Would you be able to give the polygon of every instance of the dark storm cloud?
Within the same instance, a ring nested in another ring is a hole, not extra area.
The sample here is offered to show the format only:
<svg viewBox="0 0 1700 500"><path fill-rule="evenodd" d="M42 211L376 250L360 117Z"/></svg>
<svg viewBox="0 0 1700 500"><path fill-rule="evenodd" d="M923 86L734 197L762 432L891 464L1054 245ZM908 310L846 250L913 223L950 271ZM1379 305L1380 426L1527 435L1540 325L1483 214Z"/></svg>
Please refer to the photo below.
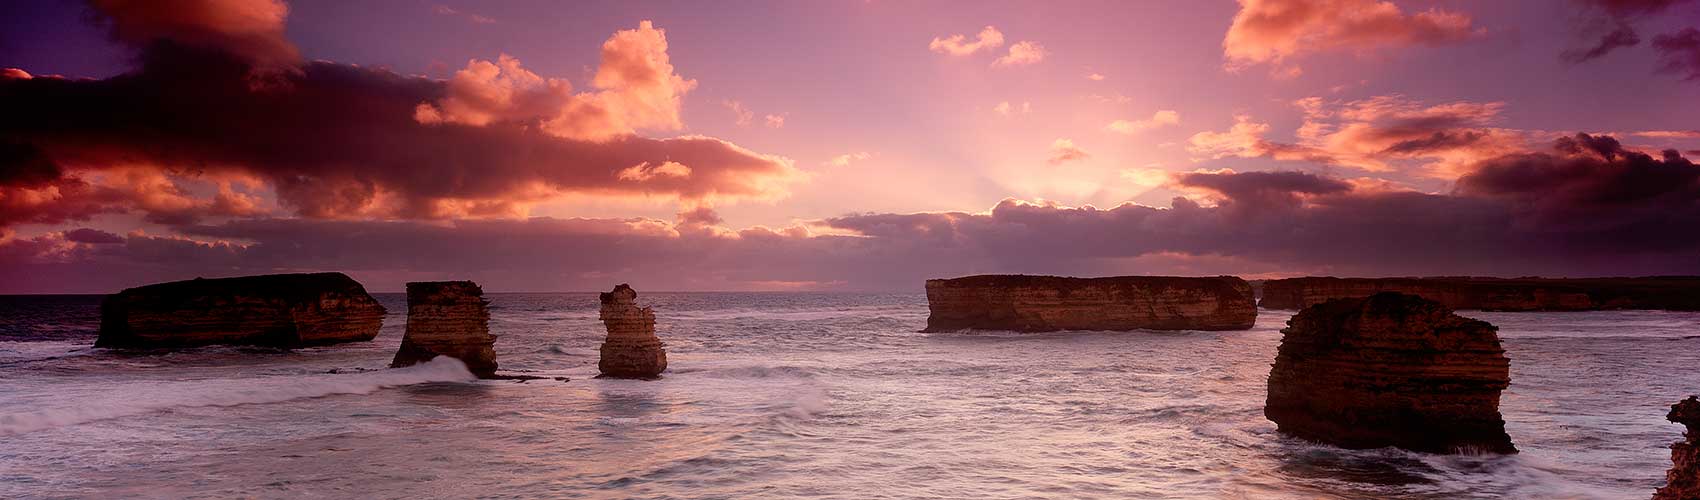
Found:
<svg viewBox="0 0 1700 500"><path fill-rule="evenodd" d="M126 241L124 237L113 233L89 228L81 228L64 232L65 239L72 242L94 244L110 244L123 243Z"/></svg>
<svg viewBox="0 0 1700 500"><path fill-rule="evenodd" d="M1568 50L1561 54L1561 59L1570 63L1580 63L1602 57L1618 49L1638 45L1642 40L1632 25L1640 19L1662 13L1674 6L1689 0L1578 0L1583 6L1583 32L1602 33L1586 47Z"/></svg>
<svg viewBox="0 0 1700 500"><path fill-rule="evenodd" d="M1656 36L1653 41L1653 46L1660 52L1661 71L1681 75L1685 81L1700 81L1700 30L1693 28L1686 28L1674 33Z"/></svg>

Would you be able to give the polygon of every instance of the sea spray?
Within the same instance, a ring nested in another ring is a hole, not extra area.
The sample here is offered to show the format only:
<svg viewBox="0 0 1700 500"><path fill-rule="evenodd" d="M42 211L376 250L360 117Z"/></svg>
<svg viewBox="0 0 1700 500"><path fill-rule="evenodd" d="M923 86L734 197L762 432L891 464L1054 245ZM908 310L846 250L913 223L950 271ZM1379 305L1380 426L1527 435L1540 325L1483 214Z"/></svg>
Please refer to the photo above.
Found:
<svg viewBox="0 0 1700 500"><path fill-rule="evenodd" d="M175 408L275 403L299 399L349 394L368 394L383 388L433 382L461 382L475 379L462 361L445 356L411 367L350 374L323 374L125 384L107 389L94 396L66 402L65 407L5 408L8 413L0 414L0 437Z"/></svg>

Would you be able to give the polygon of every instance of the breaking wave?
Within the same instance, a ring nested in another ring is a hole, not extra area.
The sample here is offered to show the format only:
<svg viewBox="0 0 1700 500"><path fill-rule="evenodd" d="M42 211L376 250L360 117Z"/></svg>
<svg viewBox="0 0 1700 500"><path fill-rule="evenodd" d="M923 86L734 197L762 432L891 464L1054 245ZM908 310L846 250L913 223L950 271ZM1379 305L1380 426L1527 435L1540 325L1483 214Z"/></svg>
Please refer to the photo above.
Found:
<svg viewBox="0 0 1700 500"><path fill-rule="evenodd" d="M11 413L0 414L0 436L18 434L176 408L276 403L299 399L348 394L368 394L383 388L433 382L462 382L476 379L460 360L444 356L410 367L351 374L326 374L279 376L255 378L133 383L116 387L108 386L95 393L77 396L66 406L22 409L8 408Z"/></svg>

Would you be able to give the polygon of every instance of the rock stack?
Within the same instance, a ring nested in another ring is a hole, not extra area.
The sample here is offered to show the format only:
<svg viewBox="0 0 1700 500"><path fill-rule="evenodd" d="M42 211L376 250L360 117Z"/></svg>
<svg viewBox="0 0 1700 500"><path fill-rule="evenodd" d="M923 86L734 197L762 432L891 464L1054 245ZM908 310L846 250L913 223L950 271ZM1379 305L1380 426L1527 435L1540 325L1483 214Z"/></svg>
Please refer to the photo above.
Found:
<svg viewBox="0 0 1700 500"><path fill-rule="evenodd" d="M1284 433L1304 439L1355 449L1392 446L1420 452L1444 453L1471 452L1516 453L1498 409L1502 390L1509 386L1509 362L1496 334L1497 328L1487 322L1461 317L1435 301L1397 293L1380 293L1364 298L1334 300L1304 309L1290 319L1269 377L1265 414Z"/></svg>
<svg viewBox="0 0 1700 500"><path fill-rule="evenodd" d="M101 306L101 322L96 347L142 348L187 347L221 344L270 346L287 348L371 340L378 334L386 310L357 282L342 273L312 273L271 275L179 281L131 288L106 297Z"/></svg>
<svg viewBox="0 0 1700 500"><path fill-rule="evenodd" d="M1233 276L1198 277L1129 276L1094 278L1016 275L982 275L957 278L927 280L926 289L930 312L925 332L937 332L967 329L1004 330L1031 332L1066 330L1241 330L1252 328L1258 313L1250 284Z"/></svg>
<svg viewBox="0 0 1700 500"><path fill-rule="evenodd" d="M1671 445L1671 454L1673 465L1667 472L1667 485L1657 490L1653 496L1653 500L1691 500L1700 499L1700 399L1692 396L1674 405L1666 417L1671 421L1685 426L1684 440Z"/></svg>
<svg viewBox="0 0 1700 500"><path fill-rule="evenodd" d="M408 312L405 336L391 366L402 367L424 362L441 355L462 360L471 372L481 378L494 378L497 366L493 345L497 338L488 332L489 311L480 286L470 281L447 281L443 282L412 282L407 284Z"/></svg>
<svg viewBox="0 0 1700 500"><path fill-rule="evenodd" d="M604 322L608 335L600 349L599 368L603 377L652 379L658 377L667 367L666 354L662 343L654 333L655 316L650 307L640 307L635 304L636 292L626 284L620 284L610 292L600 293L600 319Z"/></svg>

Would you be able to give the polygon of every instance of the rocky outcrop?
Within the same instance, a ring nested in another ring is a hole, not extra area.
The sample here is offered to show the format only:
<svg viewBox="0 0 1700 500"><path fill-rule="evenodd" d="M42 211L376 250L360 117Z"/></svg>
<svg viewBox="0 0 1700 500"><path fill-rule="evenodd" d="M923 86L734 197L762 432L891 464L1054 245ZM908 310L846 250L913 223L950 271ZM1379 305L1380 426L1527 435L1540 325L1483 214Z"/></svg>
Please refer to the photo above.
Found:
<svg viewBox="0 0 1700 500"><path fill-rule="evenodd" d="M1280 432L1301 438L1355 449L1393 446L1421 452L1450 453L1462 451L1516 453L1498 409L1501 391L1509 386L1509 363L1492 324L1459 316L1435 301L1397 293L1379 293L1366 298L1339 299L1307 308L1290 319L1269 376L1265 416L1277 424Z"/></svg>
<svg viewBox="0 0 1700 500"><path fill-rule="evenodd" d="M1671 457L1673 465L1666 473L1667 485L1658 489L1653 496L1653 500L1693 500L1700 499L1700 399L1691 396L1685 400L1673 405L1667 416L1668 420L1685 426L1684 439L1671 445Z"/></svg>
<svg viewBox="0 0 1700 500"><path fill-rule="evenodd" d="M497 337L488 332L488 301L483 298L481 288L472 281L447 281L443 282L412 282L407 284L408 310L406 329L402 343L392 362L391 367L402 367L424 362L439 356L449 356L463 361L471 372L481 378L493 378L498 367L493 345Z"/></svg>
<svg viewBox="0 0 1700 500"><path fill-rule="evenodd" d="M1351 278L1311 277L1271 280L1263 283L1260 306L1267 309L1300 309L1334 299L1360 297L1387 291L1418 295L1455 309L1473 309L1499 311L1572 311L1613 309L1700 310L1700 277L1672 277L1551 279L1535 278L1434 277L1420 278Z"/></svg>
<svg viewBox="0 0 1700 500"><path fill-rule="evenodd" d="M661 342L654 333L655 315L650 307L640 307L635 304L636 293L628 284L620 284L611 291L600 294L601 309L599 315L607 330L607 337L601 346L598 366L603 377L652 379L658 377L667 367L666 353Z"/></svg>
<svg viewBox="0 0 1700 500"><path fill-rule="evenodd" d="M311 274L287 274L179 281L132 288L107 296L102 304L98 347L147 348L187 347L211 345L258 345L284 348L372 340L378 333L386 310L357 282L342 273L315 273Z"/></svg>
<svg viewBox="0 0 1700 500"><path fill-rule="evenodd" d="M1239 330L1252 328L1257 312L1250 285L1238 277L1158 277L1136 276L1095 278L1013 275L983 275L949 279L935 279L925 282L930 312L925 333L966 329L1007 330L1027 332L1070 330Z"/></svg>

